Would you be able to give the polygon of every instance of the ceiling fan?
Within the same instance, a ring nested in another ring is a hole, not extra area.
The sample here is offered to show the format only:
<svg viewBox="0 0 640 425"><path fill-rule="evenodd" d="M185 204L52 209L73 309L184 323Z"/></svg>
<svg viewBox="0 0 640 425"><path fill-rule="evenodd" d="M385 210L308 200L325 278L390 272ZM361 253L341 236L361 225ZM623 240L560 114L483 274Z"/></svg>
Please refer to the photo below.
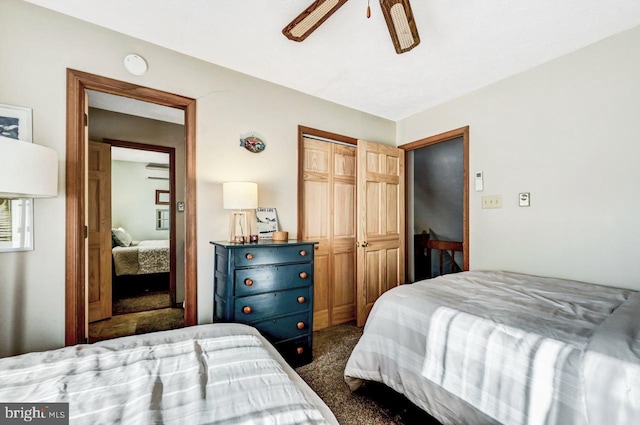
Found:
<svg viewBox="0 0 640 425"><path fill-rule="evenodd" d="M380 4L396 53L400 54L409 51L420 43L420 39L410 5L408 0L379 0ZM335 12L349 0L316 0L283 29L283 34L291 40L300 42L304 40ZM367 10L367 18L370 18L370 9L368 5Z"/></svg>

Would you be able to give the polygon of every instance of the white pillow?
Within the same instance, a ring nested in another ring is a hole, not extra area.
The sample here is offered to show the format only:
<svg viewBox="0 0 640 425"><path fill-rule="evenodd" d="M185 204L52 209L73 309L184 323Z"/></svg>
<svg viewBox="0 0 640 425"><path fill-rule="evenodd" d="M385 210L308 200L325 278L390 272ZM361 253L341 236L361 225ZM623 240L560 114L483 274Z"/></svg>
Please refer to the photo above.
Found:
<svg viewBox="0 0 640 425"><path fill-rule="evenodd" d="M132 239L131 235L127 231L121 227L112 229L112 238L117 245L120 246L127 247L131 245Z"/></svg>

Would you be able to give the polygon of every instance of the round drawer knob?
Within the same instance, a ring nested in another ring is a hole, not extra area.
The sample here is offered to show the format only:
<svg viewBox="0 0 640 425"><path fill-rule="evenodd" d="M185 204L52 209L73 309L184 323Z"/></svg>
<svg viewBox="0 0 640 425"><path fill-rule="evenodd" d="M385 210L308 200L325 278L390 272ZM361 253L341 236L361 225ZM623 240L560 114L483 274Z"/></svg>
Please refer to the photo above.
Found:
<svg viewBox="0 0 640 425"><path fill-rule="evenodd" d="M245 257L247 258L245 259L252 260L254 257L255 256L251 253L247 253Z"/></svg>
<svg viewBox="0 0 640 425"><path fill-rule="evenodd" d="M297 347L296 351L298 355L299 355L303 354L304 350L304 348L302 347Z"/></svg>
<svg viewBox="0 0 640 425"><path fill-rule="evenodd" d="M301 272L299 275L301 279L306 279L308 276L309 275L305 272Z"/></svg>
<svg viewBox="0 0 640 425"><path fill-rule="evenodd" d="M250 314L252 311L251 307L249 306L244 306L242 310L244 314Z"/></svg>
<svg viewBox="0 0 640 425"><path fill-rule="evenodd" d="M297 302L301 304L305 302L306 300L304 296L301 296L297 298Z"/></svg>
<svg viewBox="0 0 640 425"><path fill-rule="evenodd" d="M297 324L297 328L301 330L305 328L305 326L304 322L298 322Z"/></svg>
<svg viewBox="0 0 640 425"><path fill-rule="evenodd" d="M304 250L302 250L298 253L302 256L306 256L307 254L308 253Z"/></svg>
<svg viewBox="0 0 640 425"><path fill-rule="evenodd" d="M245 278L244 284L247 286L252 286L254 282L252 279L248 278L246 280Z"/></svg>

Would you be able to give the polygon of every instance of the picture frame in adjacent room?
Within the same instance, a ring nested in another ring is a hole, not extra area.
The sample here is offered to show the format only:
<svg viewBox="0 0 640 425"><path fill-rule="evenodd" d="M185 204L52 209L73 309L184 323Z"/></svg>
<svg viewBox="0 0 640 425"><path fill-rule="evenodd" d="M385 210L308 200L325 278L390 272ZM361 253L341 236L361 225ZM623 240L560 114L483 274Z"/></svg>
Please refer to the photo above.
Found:
<svg viewBox="0 0 640 425"><path fill-rule="evenodd" d="M276 208L258 207L256 210L256 217L258 229L258 234L260 239L271 239L274 232L279 230L278 225L277 213Z"/></svg>
<svg viewBox="0 0 640 425"><path fill-rule="evenodd" d="M155 204L158 205L169 205L170 203L170 191L168 190L156 190L155 193Z"/></svg>
<svg viewBox="0 0 640 425"><path fill-rule="evenodd" d="M0 252L23 251L30 251L34 249L33 218L33 198L12 199L0 198ZM32 108L0 104L0 135L11 139L15 139L17 143L23 142L32 143Z"/></svg>

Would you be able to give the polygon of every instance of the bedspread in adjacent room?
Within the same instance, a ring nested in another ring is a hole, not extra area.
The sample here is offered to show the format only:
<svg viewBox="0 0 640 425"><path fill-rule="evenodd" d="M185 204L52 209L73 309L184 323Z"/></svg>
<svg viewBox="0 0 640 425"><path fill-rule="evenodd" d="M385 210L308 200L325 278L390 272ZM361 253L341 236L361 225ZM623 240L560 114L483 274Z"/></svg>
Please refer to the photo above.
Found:
<svg viewBox="0 0 640 425"><path fill-rule="evenodd" d="M240 324L213 324L116 339L89 345L72 346L61 349L0 359L0 400L7 402L41 403L68 402L71 424L221 424L255 423L292 424L338 424L334 416L322 401L254 328Z"/></svg>
<svg viewBox="0 0 640 425"><path fill-rule="evenodd" d="M365 380L381 382L406 395L409 399L445 424L581 424L636 424L640 413L640 292L570 281L503 272L464 272L404 285L388 291L374 305L363 333L346 366L345 379L353 390Z"/></svg>
<svg viewBox="0 0 640 425"><path fill-rule="evenodd" d="M144 241L134 242L129 246L117 246L112 248L112 252L116 276L129 275L137 275L157 273L164 273L170 271L170 253L169 240L142 240Z"/></svg>

